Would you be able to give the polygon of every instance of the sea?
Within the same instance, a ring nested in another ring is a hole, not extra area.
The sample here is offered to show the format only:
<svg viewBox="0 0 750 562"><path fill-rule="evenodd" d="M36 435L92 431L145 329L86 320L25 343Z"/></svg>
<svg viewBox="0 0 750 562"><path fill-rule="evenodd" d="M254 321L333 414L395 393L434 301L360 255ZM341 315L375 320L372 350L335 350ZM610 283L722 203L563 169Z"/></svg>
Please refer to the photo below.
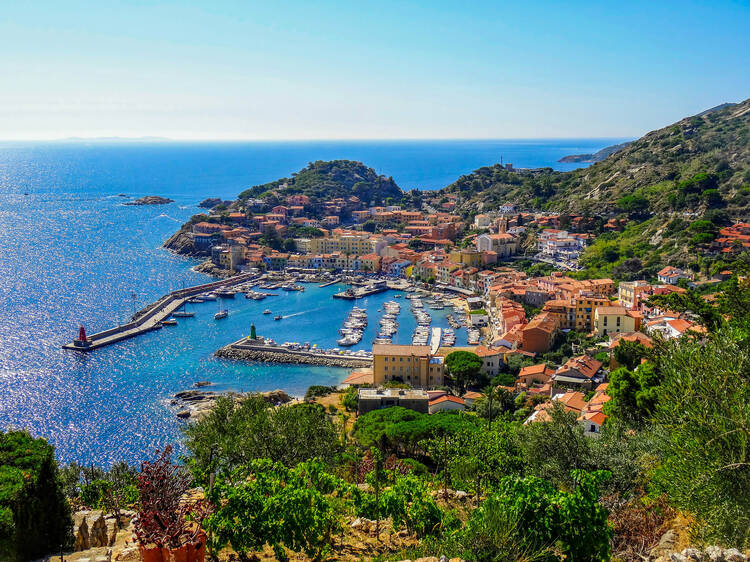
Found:
<svg viewBox="0 0 750 562"><path fill-rule="evenodd" d="M245 188L289 175L314 160L349 159L360 161L395 180L403 189L435 190L482 166L502 161L518 167L550 167L564 171L582 165L557 163L563 155L594 152L624 139L431 141L217 142L129 141L115 140L0 143L0 430L23 428L52 442L61 463L76 462L106 467L120 460L136 465L165 444L180 445L182 424L169 400L175 392L191 388L198 381L210 381L216 391L259 391L282 389L298 397L312 384L336 385L350 372L346 369L237 363L213 357L213 351L248 334L253 322L260 334L279 341L309 342L320 347L336 347L337 331L354 303L331 298L340 287L321 288L309 283L304 292L283 292L259 302L238 297L224 301L231 313L225 321L212 319L218 303L195 304L195 318L179 319L179 324L87 354L65 351L60 347L76 337L79 324L92 333L125 322L131 314L168 291L209 280L191 269L198 262L169 253L160 246L189 217L199 211L197 204L206 197L232 198ZM367 307L371 322L359 348L370 347L383 303L395 296L390 291L355 304ZM408 344L415 323L403 298L401 325L395 341ZM124 202L147 194L174 198L174 203L158 206L126 206ZM433 311L433 326L446 326L445 311ZM466 334L460 330L457 345L465 344Z"/></svg>

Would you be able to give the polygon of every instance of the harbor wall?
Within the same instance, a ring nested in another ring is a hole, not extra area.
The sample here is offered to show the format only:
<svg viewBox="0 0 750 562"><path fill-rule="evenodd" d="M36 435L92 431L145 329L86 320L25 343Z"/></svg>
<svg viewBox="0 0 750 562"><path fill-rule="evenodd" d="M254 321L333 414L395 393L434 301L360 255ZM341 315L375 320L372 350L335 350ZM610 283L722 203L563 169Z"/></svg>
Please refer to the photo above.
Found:
<svg viewBox="0 0 750 562"><path fill-rule="evenodd" d="M364 357L342 356L312 351L291 350L280 346L246 343L248 340L241 341L222 347L214 353L218 357L234 360L284 364L299 364L334 367L353 368L368 367L372 365L372 359Z"/></svg>

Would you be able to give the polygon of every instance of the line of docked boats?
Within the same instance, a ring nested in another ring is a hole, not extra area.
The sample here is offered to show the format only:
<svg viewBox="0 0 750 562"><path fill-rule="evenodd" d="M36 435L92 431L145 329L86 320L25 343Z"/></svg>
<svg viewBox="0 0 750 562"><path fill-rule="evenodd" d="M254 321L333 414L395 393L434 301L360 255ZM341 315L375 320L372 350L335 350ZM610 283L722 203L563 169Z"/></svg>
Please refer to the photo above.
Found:
<svg viewBox="0 0 750 562"><path fill-rule="evenodd" d="M384 313L379 322L379 330L374 343L379 344L388 344L392 343L392 338L397 332L399 327L399 323L397 318L401 310L401 305L395 301L389 301L383 304Z"/></svg>
<svg viewBox="0 0 750 562"><path fill-rule="evenodd" d="M339 332L342 337L337 340L338 345L345 347L349 347L355 345L361 341L365 329L368 323L368 319L366 310L355 306L353 307Z"/></svg>

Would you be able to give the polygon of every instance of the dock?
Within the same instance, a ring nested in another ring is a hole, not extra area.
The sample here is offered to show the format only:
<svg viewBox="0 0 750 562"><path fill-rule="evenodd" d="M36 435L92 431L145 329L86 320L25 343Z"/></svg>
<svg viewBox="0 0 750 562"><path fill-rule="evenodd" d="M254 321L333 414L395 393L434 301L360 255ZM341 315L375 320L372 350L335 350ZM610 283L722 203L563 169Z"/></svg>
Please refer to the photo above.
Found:
<svg viewBox="0 0 750 562"><path fill-rule="evenodd" d="M341 282L341 279L339 278L327 282L320 285L319 284L319 288L324 288L338 283Z"/></svg>
<svg viewBox="0 0 750 562"><path fill-rule="evenodd" d="M380 281L355 289L348 289L342 292L334 294L333 298L352 300L360 299L389 290L388 284L384 281Z"/></svg>
<svg viewBox="0 0 750 562"><path fill-rule="evenodd" d="M185 304L189 298L202 293L229 287L255 279L258 275L247 273L228 278L171 292L162 297L154 303L145 308L143 312L130 322L112 329L106 330L87 336L85 340L78 339L62 346L64 349L84 352L88 352L161 328L161 322Z"/></svg>
<svg viewBox="0 0 750 562"><path fill-rule="evenodd" d="M440 327L433 327L431 331L430 352L434 355L436 354L441 344L442 330Z"/></svg>

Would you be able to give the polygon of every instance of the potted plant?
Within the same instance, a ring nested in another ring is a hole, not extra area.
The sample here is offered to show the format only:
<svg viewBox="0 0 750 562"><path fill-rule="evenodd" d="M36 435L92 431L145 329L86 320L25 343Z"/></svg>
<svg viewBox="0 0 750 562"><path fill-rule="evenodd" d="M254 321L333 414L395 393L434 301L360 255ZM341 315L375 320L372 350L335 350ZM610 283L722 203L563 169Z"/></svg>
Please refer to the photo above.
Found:
<svg viewBox="0 0 750 562"><path fill-rule="evenodd" d="M190 500L187 496L191 481L186 471L171 462L172 447L168 446L161 452L157 451L156 461L142 463L137 482L140 497L139 510L134 523L134 529L143 562L204 562L205 552L206 534L201 528L201 523L209 511L206 500Z"/></svg>

